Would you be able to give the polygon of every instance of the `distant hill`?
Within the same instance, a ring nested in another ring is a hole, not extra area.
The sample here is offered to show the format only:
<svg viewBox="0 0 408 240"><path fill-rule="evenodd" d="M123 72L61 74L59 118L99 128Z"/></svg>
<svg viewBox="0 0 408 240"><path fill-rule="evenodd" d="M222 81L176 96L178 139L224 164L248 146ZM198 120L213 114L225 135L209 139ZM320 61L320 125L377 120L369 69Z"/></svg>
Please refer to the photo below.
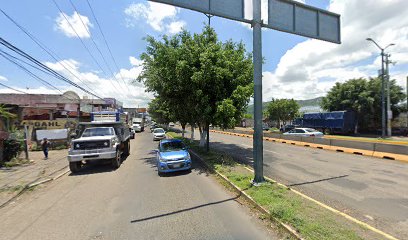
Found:
<svg viewBox="0 0 408 240"><path fill-rule="evenodd" d="M302 112L302 109L314 109L311 111L319 112L320 106L320 102L321 102L323 97L319 97L315 98L306 100L295 100L300 106ZM247 113L253 115L254 108L253 104L247 106ZM264 110L269 102L263 102L262 105L262 109Z"/></svg>

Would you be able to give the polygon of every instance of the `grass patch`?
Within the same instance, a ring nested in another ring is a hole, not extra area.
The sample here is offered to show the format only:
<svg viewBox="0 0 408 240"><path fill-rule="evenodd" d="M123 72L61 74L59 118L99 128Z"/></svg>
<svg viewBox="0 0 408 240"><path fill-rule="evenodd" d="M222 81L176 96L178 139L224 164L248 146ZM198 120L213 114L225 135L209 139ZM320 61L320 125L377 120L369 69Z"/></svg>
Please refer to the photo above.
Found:
<svg viewBox="0 0 408 240"><path fill-rule="evenodd" d="M27 164L31 163L30 162L29 160L20 158L13 158L11 161L5 162L3 164L4 167L9 168L22 165Z"/></svg>
<svg viewBox="0 0 408 240"><path fill-rule="evenodd" d="M253 178L253 173L234 161L234 159L227 154L215 151L206 152L204 149L198 147L197 141L190 143L191 149L202 157L210 167L227 177L233 183L249 195L260 205L269 210L270 214L268 217L273 221L276 219L293 227L304 239L319 240L350 240L373 239L382 239L383 237L348 220L298 195L286 188L275 183L269 182L258 187L252 186L251 181ZM179 138L176 133L174 137Z"/></svg>
<svg viewBox="0 0 408 240"><path fill-rule="evenodd" d="M21 185L17 185L15 186L6 186L2 188L0 188L0 192L9 192L7 193L17 192L22 191L20 190L24 189L25 186Z"/></svg>

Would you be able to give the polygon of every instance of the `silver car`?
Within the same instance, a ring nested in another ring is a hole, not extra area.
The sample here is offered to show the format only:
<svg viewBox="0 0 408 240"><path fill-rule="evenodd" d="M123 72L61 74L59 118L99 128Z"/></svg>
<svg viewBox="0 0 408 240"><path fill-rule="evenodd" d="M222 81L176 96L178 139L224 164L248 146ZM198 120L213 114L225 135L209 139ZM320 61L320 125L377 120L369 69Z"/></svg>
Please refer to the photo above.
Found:
<svg viewBox="0 0 408 240"><path fill-rule="evenodd" d="M155 128L153 132L153 141L158 140L165 139L166 137L165 132L163 128Z"/></svg>
<svg viewBox="0 0 408 240"><path fill-rule="evenodd" d="M297 136L308 137L323 137L324 135L323 133L311 128L295 128L287 132L283 133L283 135Z"/></svg>

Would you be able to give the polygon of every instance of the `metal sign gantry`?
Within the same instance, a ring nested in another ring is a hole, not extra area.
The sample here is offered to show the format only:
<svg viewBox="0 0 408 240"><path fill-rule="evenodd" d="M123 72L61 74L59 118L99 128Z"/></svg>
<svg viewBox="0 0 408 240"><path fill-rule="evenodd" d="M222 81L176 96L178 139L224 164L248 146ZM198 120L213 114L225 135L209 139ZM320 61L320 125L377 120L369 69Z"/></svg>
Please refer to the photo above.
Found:
<svg viewBox="0 0 408 240"><path fill-rule="evenodd" d="M253 57L254 71L253 75L254 79L254 119L255 125L254 129L253 148L254 169L255 171L254 182L257 183L264 181L263 172L263 141L262 118L262 27L270 28L276 30L321 40L341 44L340 23L340 15L321 9L313 7L291 0L268 0L268 23L263 23L261 17L261 0L148 0L155 2L167 4L200 12L207 14L247 23L251 24L253 28ZM245 12L252 10L253 15L251 19L245 19Z"/></svg>

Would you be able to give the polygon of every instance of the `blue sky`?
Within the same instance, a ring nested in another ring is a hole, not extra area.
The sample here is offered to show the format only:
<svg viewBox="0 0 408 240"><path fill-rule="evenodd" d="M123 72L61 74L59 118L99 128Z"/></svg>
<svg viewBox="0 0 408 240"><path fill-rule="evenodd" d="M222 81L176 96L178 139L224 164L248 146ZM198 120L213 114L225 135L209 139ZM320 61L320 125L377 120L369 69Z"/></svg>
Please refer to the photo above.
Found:
<svg viewBox="0 0 408 240"><path fill-rule="evenodd" d="M184 28L192 32L200 32L208 18L203 14L141 0L137 1L89 0L116 61L118 68L114 64L86 0L71 0L78 11L76 14L69 0L55 0L65 16L61 14L52 0L21 0L17 1L2 1L0 8L30 32L57 55L62 62L58 62L49 56L0 12L0 36L73 81L83 85L77 78L81 79L93 91L103 97L114 97L125 103L126 107L146 106L152 95L144 91L143 85L137 84L129 88L128 83L141 72L140 54L145 50L146 44L143 38L147 35L158 37L163 34L174 34ZM330 10L342 15L342 44L338 45L271 30L263 30L263 55L266 61L263 67L264 101L269 101L272 97L285 98L306 99L324 95L335 82L344 82L349 78L375 76L380 67L379 50L371 43L364 40L371 36L383 46L391 42L397 44L389 49L396 64L390 67L391 76L405 89L405 79L408 73L408 0L372 0L372 4L368 5L364 1L346 0L306 0L306 4ZM31 93L59 93L32 78L23 71L0 56L0 82L16 89ZM222 41L230 39L245 42L248 51L252 50L252 31L247 25L216 17L212 17L211 23ZM73 90L82 96L86 94L63 82L34 70L37 75L48 81L62 91ZM89 55L64 17L69 20L98 63ZM93 44L92 39L104 55L107 65ZM14 91L0 86L0 92L12 92ZM69 73L63 66L67 67L76 77ZM1 50L8 52L4 47L0 46Z"/></svg>

